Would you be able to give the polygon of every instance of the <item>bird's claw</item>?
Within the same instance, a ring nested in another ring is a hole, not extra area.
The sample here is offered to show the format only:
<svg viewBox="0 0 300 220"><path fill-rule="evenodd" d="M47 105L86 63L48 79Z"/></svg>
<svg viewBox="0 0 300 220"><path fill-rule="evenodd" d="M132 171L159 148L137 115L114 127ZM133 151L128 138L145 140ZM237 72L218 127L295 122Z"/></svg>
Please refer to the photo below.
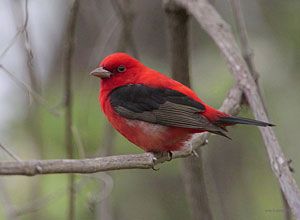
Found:
<svg viewBox="0 0 300 220"><path fill-rule="evenodd" d="M154 164L152 167L152 170L157 171L161 168L156 168Z"/></svg>
<svg viewBox="0 0 300 220"><path fill-rule="evenodd" d="M152 161L152 165L153 163L152 168L153 170L158 171L159 169L160 168L155 168L155 165L160 162L157 161L161 158L163 158L163 161L166 156L168 158L164 160L167 161L171 161L173 159L173 155L172 151L167 151L169 152L152 152L153 156Z"/></svg>
<svg viewBox="0 0 300 220"><path fill-rule="evenodd" d="M159 170L159 168L155 168L155 166L157 162L158 159L157 158L153 152L152 164L152 168L151 166L152 170L157 171Z"/></svg>

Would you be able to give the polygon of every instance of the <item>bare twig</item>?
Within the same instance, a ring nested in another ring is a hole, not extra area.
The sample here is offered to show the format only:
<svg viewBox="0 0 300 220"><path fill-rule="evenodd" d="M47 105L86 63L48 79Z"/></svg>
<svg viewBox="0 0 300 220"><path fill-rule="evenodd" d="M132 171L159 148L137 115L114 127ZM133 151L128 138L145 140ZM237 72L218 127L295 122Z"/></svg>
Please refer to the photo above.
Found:
<svg viewBox="0 0 300 220"><path fill-rule="evenodd" d="M15 82L22 88L27 92L29 93L30 97L32 97L40 104L45 107L48 111L56 116L62 115L59 113L61 112L56 111L50 107L50 106L46 100L40 95L38 90L37 81L33 72L33 67L32 63L33 55L29 40L28 31L27 32L28 18L28 0L26 0L25 5L25 11L24 22L23 24L18 30L7 46L3 51L0 56L0 60L2 59L14 44L17 40L20 35L23 34L24 36L24 42L26 51L28 56L27 57L27 63L29 71L30 80L33 87L30 86L26 83L19 79L7 69L4 65L0 63L0 68ZM18 2L14 3L15 4Z"/></svg>
<svg viewBox="0 0 300 220"><path fill-rule="evenodd" d="M74 158L73 140L72 129L72 90L71 86L72 82L72 60L74 52L74 44L76 24L77 16L79 8L79 0L74 0L72 7L70 11L70 16L67 28L66 44L65 65L64 74L65 72L65 138L67 155L70 159ZM68 220L75 220L75 207L76 201L75 194L76 196L75 187L75 177L72 173L69 177L69 205Z"/></svg>
<svg viewBox="0 0 300 220"><path fill-rule="evenodd" d="M0 60L3 59L3 58L10 49L15 43L22 32L24 30L20 29L15 33L14 37L10 40L10 41L7 46L2 52L0 56Z"/></svg>
<svg viewBox="0 0 300 220"><path fill-rule="evenodd" d="M21 159L14 153L9 149L5 147L5 146L0 143L0 148L4 151L12 158L17 161L21 161Z"/></svg>
<svg viewBox="0 0 300 220"><path fill-rule="evenodd" d="M40 92L40 89L38 83L37 75L35 72L34 66L33 63L33 52L31 44L29 39L28 26L29 17L28 10L28 0L25 0L25 19L23 27L24 42L27 60L28 73L30 78L30 80L33 90Z"/></svg>
<svg viewBox="0 0 300 220"><path fill-rule="evenodd" d="M242 11L240 0L230 0L235 22L237 27L241 50L243 57L249 69L249 70L253 77L257 85L259 95L262 101L263 101L263 98L261 94L261 90L259 86L259 74L256 69L254 63L254 55L253 51L250 47L247 30L244 17ZM264 102L261 103L263 103L264 110L267 112Z"/></svg>
<svg viewBox="0 0 300 220"><path fill-rule="evenodd" d="M0 69L1 69L17 84L27 92L39 103L43 106L51 113L56 116L60 116L62 114L58 111L57 111L51 107L47 101L39 94L35 91L25 82L19 79L5 67L1 64L0 65Z"/></svg>
<svg viewBox="0 0 300 220"><path fill-rule="evenodd" d="M174 79L190 87L189 70L189 61L188 28L187 21L188 23L188 16L186 10L172 0L165 0L164 4L169 32L170 52L169 52L171 60L171 71ZM183 160L182 175L186 193L186 197L191 211L191 216L193 220L202 219L212 219L212 214L210 208L207 191L205 186L202 154L201 148L197 148L197 157L189 157Z"/></svg>
<svg viewBox="0 0 300 220"><path fill-rule="evenodd" d="M255 80L257 81L259 76L255 69L253 58L253 52L251 48L250 47L249 43L247 30L244 17L242 12L240 0L230 0L234 16L234 19L237 27L241 48L242 54L249 68L249 70L252 74Z"/></svg>
<svg viewBox="0 0 300 220"><path fill-rule="evenodd" d="M30 88L38 94L41 94L41 90L40 83L38 75L35 70L34 62L33 58L34 58L32 46L29 33L29 0L23 1L11 1L12 6L13 4L14 15L16 26L20 23L22 23L22 30L20 38L22 44L21 49L23 49L25 59L26 59L27 68L23 71L28 74ZM27 122L31 124L30 129L28 129L28 134L32 137L34 150L37 158L43 158L44 147L43 146L43 138L41 132L41 121L39 118L39 112L40 106L38 102L31 102L36 100L34 98L29 92L29 102L30 106L26 119ZM42 194L41 185L41 180L42 179L38 178L34 180L30 186L30 192L27 199L29 201L34 200ZM32 215L30 219L35 220L42 218L37 213ZM19 16L21 21L18 20Z"/></svg>
<svg viewBox="0 0 300 220"><path fill-rule="evenodd" d="M175 0L179 3L186 7L188 10L196 19L202 27L213 39L223 54L239 86L245 94L256 119L264 121L268 121L267 115L264 109L262 101L259 94L258 89L246 63L240 53L229 26L221 17L213 7L205 0ZM288 203L297 219L300 219L300 193L297 184L290 171L287 160L283 153L273 130L270 126L265 128L259 128L262 134L268 154L273 172L278 179L281 188L286 198Z"/></svg>
<svg viewBox="0 0 300 220"><path fill-rule="evenodd" d="M125 0L122 5L118 0L115 0L111 1L113 6L115 10L116 15L118 16L120 21L122 24L122 29L118 47L118 50L121 51L131 50L132 53L134 57L139 58L138 53L136 47L135 42L133 38L132 29L133 25L132 25L134 18L134 13L132 9L133 5L131 2L133 0Z"/></svg>

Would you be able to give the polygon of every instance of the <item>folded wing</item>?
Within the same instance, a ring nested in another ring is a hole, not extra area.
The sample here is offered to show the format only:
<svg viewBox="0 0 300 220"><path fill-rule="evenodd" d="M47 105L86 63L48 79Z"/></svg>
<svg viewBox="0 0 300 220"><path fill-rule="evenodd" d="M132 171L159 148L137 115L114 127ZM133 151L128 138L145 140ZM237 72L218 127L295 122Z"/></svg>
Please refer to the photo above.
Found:
<svg viewBox="0 0 300 220"><path fill-rule="evenodd" d="M167 126L194 129L204 130L224 136L226 136L223 129L212 123L200 113L205 111L205 106L185 95L177 91L164 88L154 88L140 84L133 85L128 85L117 88L110 93L110 102L116 112L120 115L128 119L139 120L155 124Z"/></svg>

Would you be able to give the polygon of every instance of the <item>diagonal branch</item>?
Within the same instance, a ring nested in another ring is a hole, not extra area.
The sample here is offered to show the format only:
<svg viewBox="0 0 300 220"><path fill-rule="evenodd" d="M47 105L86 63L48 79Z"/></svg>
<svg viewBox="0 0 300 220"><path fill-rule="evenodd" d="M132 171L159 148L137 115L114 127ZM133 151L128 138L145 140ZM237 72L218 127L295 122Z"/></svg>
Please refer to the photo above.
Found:
<svg viewBox="0 0 300 220"><path fill-rule="evenodd" d="M47 110L52 114L55 116L59 116L62 114L54 109L53 109L47 101L46 99L45 99L25 82L16 77L14 74L9 71L6 67L1 64L0 65L0 70L1 70L5 73L19 86L25 91L29 93L33 98Z"/></svg>
<svg viewBox="0 0 300 220"><path fill-rule="evenodd" d="M241 47L241 50L243 57L247 64L249 69L253 76L256 81L258 80L258 74L255 69L253 58L253 52L249 44L248 35L246 27L245 20L243 14L241 10L241 5L240 0L230 0L234 16L234 18L238 32L239 39Z"/></svg>
<svg viewBox="0 0 300 220"><path fill-rule="evenodd" d="M258 88L253 77L250 72L248 67L239 50L229 26L221 17L215 9L205 0L190 0L186 1L182 0L175 0L184 6L196 19L202 27L211 37L215 42L223 54L233 75L238 83L239 86L243 91L257 120L268 121L268 118L261 98L260 97ZM265 128L259 128L263 138L268 154L273 172L278 179L281 188L286 198L288 203L297 219L300 219L300 192L295 180L290 171L288 161L283 153L273 129L270 126Z"/></svg>
<svg viewBox="0 0 300 220"><path fill-rule="evenodd" d="M12 158L17 161L21 161L20 157L19 157L9 149L5 147L5 146L0 143L0 148L5 152Z"/></svg>

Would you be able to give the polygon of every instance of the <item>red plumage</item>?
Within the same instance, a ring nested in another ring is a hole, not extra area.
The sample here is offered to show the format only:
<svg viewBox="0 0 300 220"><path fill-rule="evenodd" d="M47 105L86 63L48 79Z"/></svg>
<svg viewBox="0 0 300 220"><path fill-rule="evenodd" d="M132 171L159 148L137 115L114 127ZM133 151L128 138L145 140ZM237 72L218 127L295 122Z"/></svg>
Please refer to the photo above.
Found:
<svg viewBox="0 0 300 220"><path fill-rule="evenodd" d="M124 53L116 53L106 57L100 63L98 68L91 72L92 75L100 77L101 81L99 99L100 104L103 111L114 128L117 130L130 141L146 151L168 151L179 150L184 146L184 142L190 139L192 134L206 131L205 126L196 127L186 122L187 126L182 125L185 121L179 121L174 117L170 119L173 111L178 111L178 117L189 117L188 120L195 120L195 123L200 123L195 119L189 119L195 116L189 113L190 109L199 104L201 108L197 113L201 120L207 120L210 125L209 131L219 134L223 134L221 130L226 126L239 123L248 124L253 124L263 126L272 125L270 124L249 119L233 117L217 110L204 103L191 89L176 81L144 65L137 60ZM125 88L128 93L121 92L113 96L112 93L120 88ZM179 110L163 106L166 102L179 109ZM211 130L211 127L216 128L220 128L220 131L216 130ZM171 114L165 114L169 109ZM132 87L130 91L126 89ZM147 104L148 97L150 101ZM175 97L176 101L172 101Z"/></svg>

